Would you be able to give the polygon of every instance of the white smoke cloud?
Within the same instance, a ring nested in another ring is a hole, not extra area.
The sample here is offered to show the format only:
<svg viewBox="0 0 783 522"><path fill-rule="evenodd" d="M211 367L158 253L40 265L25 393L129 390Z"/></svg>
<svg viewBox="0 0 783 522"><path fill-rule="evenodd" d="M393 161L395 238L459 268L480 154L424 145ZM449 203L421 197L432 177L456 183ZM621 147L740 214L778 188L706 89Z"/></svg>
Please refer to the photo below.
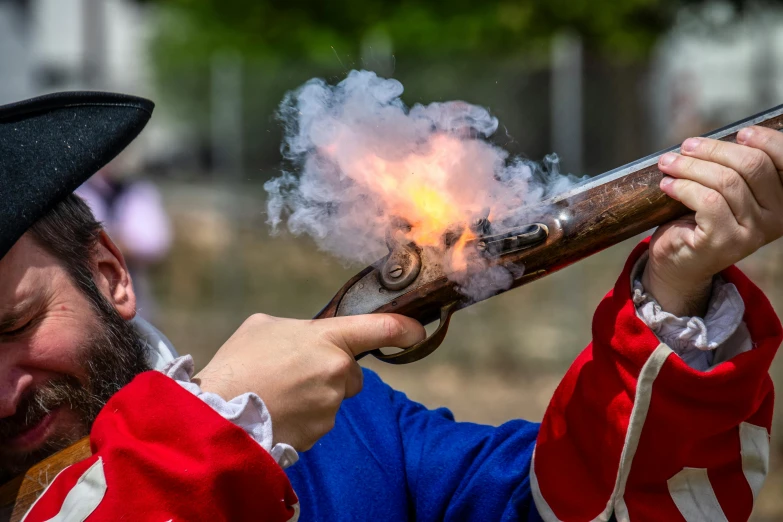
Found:
<svg viewBox="0 0 783 522"><path fill-rule="evenodd" d="M269 222L275 232L285 224L291 233L311 235L320 248L348 262L372 263L387 253L386 234L393 219L403 217L413 225L412 237L418 244L433 243L433 237L450 226L468 223L489 209L492 224L507 223L525 207L571 186L576 178L559 174L556 155L548 156L543 166L522 158L511 157L507 151L485 140L498 129L498 120L484 108L459 101L407 107L400 98L404 89L400 82L365 71L351 71L345 80L334 86L315 78L286 96L278 113L285 127L283 155L292 168L266 184ZM485 274L490 286L508 286L511 274Z"/></svg>

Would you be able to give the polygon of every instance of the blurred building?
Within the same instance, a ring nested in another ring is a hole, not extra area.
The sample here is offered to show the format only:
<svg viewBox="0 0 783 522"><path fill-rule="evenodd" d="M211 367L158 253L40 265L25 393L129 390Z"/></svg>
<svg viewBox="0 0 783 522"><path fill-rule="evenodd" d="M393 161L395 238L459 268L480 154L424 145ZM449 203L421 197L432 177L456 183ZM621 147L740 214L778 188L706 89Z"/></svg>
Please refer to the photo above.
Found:
<svg viewBox="0 0 783 522"><path fill-rule="evenodd" d="M132 94L159 100L154 79L151 41L157 29L158 9L151 3L140 0L0 0L0 104L57 91L74 90L104 90ZM167 115L165 106L159 105L152 120L143 133L134 143L135 152L144 168L157 162L166 162L181 132Z"/></svg>
<svg viewBox="0 0 783 522"><path fill-rule="evenodd" d="M659 146L668 146L688 136L702 133L783 103L783 8L772 6L749 12L740 20L733 20L733 14L728 4L714 3L696 17L695 13L683 12L676 27L661 39L652 65L649 95L659 139Z"/></svg>
<svg viewBox="0 0 783 522"><path fill-rule="evenodd" d="M85 88L110 89L143 94L151 91L150 59L147 50L147 43L153 24L149 23L149 8L134 0L0 0L0 79L0 104L52 91Z"/></svg>

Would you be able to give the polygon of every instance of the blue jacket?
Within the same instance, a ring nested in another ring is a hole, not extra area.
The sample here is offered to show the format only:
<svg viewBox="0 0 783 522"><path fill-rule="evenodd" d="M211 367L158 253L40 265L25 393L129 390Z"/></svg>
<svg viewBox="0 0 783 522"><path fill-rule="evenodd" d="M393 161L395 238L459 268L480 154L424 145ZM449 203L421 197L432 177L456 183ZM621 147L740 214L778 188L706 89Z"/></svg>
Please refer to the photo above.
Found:
<svg viewBox="0 0 783 522"><path fill-rule="evenodd" d="M446 520L451 521L541 520L533 503L529 481L530 464L539 424L516 419L497 427L455 421L448 409L429 410L388 386L374 372L364 369L364 390L355 397L345 401L337 417L335 427L310 450L301 454L300 461L286 471L300 500L302 521L358 521L389 522Z"/></svg>

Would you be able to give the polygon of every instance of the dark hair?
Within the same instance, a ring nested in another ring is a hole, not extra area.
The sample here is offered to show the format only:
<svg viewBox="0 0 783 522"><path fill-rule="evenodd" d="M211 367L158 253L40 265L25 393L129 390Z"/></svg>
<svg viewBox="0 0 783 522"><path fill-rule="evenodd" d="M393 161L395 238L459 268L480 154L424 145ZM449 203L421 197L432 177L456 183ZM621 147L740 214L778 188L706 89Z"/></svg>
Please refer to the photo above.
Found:
<svg viewBox="0 0 783 522"><path fill-rule="evenodd" d="M103 227L95 218L87 204L79 197L73 194L68 196L49 211L28 230L37 243L62 264L74 282L96 309L103 310L108 303L103 298L93 280L92 254L99 240Z"/></svg>

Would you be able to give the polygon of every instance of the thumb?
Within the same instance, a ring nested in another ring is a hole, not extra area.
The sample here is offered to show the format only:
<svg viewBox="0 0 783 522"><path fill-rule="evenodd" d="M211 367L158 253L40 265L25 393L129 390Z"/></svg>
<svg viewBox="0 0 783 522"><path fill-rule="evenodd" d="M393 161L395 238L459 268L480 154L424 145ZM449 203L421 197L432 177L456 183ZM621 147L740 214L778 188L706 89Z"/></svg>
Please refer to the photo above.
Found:
<svg viewBox="0 0 783 522"><path fill-rule="evenodd" d="M347 316L320 320L326 329L328 334L337 345L355 357L362 353L385 347L393 347L406 348L424 339L426 335L424 328L419 322L411 318L397 314L367 314L369 315Z"/></svg>

